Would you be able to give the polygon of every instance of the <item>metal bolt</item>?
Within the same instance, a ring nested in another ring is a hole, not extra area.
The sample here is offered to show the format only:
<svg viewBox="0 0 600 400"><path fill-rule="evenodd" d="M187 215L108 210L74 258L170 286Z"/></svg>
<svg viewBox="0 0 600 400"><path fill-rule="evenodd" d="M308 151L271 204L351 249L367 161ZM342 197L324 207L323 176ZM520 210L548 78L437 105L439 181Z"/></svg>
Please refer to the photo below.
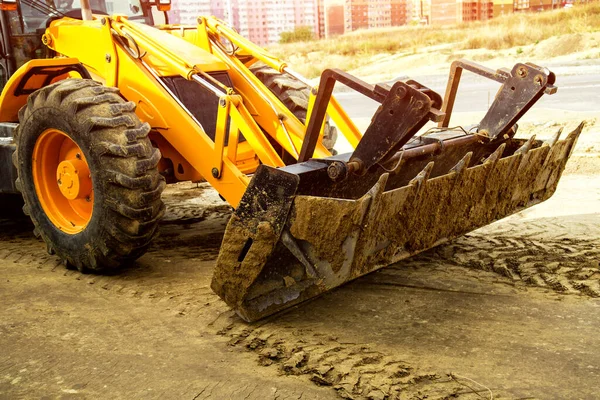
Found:
<svg viewBox="0 0 600 400"><path fill-rule="evenodd" d="M225 107L226 106L226 102L225 98L220 98L219 100L219 104L221 107Z"/></svg>
<svg viewBox="0 0 600 400"><path fill-rule="evenodd" d="M338 181L342 180L346 178L348 172L346 166L343 162L336 161L331 163L328 167L327 172L330 179L335 182Z"/></svg>
<svg viewBox="0 0 600 400"><path fill-rule="evenodd" d="M401 100L407 93L407 91L405 87L399 87L396 93L397 97L399 97Z"/></svg>
<svg viewBox="0 0 600 400"><path fill-rule="evenodd" d="M110 63L112 58L110 54L107 53L105 56L105 58L106 62Z"/></svg>
<svg viewBox="0 0 600 400"><path fill-rule="evenodd" d="M318 91L316 87L312 87L311 89L311 93L314 95L317 95Z"/></svg>
<svg viewBox="0 0 600 400"><path fill-rule="evenodd" d="M102 18L101 23L102 25L106 25L107 21L107 20L106 18Z"/></svg>
<svg viewBox="0 0 600 400"><path fill-rule="evenodd" d="M543 80L543 79L541 75L537 75L534 79L534 82L539 85L542 86Z"/></svg>
<svg viewBox="0 0 600 400"><path fill-rule="evenodd" d="M424 102L420 101L417 101L415 105L415 107L417 110L421 110L424 106Z"/></svg>
<svg viewBox="0 0 600 400"><path fill-rule="evenodd" d="M216 168L212 168L211 172L213 177L215 178L219 178L219 170Z"/></svg>
<svg viewBox="0 0 600 400"><path fill-rule="evenodd" d="M523 67L519 67L517 71L517 75L522 78L525 78L527 75L527 70Z"/></svg>
<svg viewBox="0 0 600 400"><path fill-rule="evenodd" d="M197 18L197 22L200 26L203 22L203 19L200 17Z"/></svg>
<svg viewBox="0 0 600 400"><path fill-rule="evenodd" d="M62 181L59 179L58 178L57 183L59 186L62 185Z"/></svg>
<svg viewBox="0 0 600 400"><path fill-rule="evenodd" d="M80 153L76 153L76 157L77 159L81 159L81 154Z"/></svg>
<svg viewBox="0 0 600 400"><path fill-rule="evenodd" d="M86 202L91 202L91 200L90 196L86 196L85 198Z"/></svg>

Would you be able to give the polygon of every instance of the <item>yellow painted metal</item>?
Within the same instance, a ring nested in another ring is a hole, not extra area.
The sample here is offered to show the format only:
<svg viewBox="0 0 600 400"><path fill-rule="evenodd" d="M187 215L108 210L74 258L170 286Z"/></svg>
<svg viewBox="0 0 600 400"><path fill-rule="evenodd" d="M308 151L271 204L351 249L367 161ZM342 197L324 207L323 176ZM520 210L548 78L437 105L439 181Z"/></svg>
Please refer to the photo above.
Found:
<svg viewBox="0 0 600 400"><path fill-rule="evenodd" d="M283 71L287 64L269 53L264 49L240 35L224 22L215 17L205 18L205 24L207 29L215 34L225 37L232 43L239 48L244 50L246 53L251 54L258 59L279 72L283 72Z"/></svg>
<svg viewBox="0 0 600 400"><path fill-rule="evenodd" d="M289 153L296 158L297 150L301 148L305 130L305 125L299 121L295 115L281 103L277 97L237 58L226 54L220 48L214 48L215 54L219 54L229 66L229 75L237 92L241 94L245 105L250 108L257 123ZM315 150L315 157L319 158L331 156L330 152L319 142ZM282 126L281 120L286 126L285 131Z"/></svg>
<svg viewBox="0 0 600 400"><path fill-rule="evenodd" d="M198 25L195 31L195 41L193 42L195 45L212 53L212 47L209 39L207 30L205 29L206 23L206 18L201 16L198 19ZM194 30L191 30L187 32L194 32Z"/></svg>
<svg viewBox="0 0 600 400"><path fill-rule="evenodd" d="M79 64L78 58L56 58L54 59L33 59L21 66L10 78L4 87L0 99L0 121L7 122L18 122L18 111L27 103L28 93L16 94L16 90L24 78L33 68L42 67L50 71L57 71L68 65ZM25 84L24 89L31 91L41 88L45 83L45 76L31 75ZM53 82L70 77L70 74L65 74L54 78L51 82Z"/></svg>
<svg viewBox="0 0 600 400"><path fill-rule="evenodd" d="M202 71L207 72L227 70L227 66L220 59L209 52L184 40L179 40L163 31L143 24L133 23L122 16L117 16L114 28L124 33L132 35L141 48L149 52L151 58L149 62L154 63L152 56L157 58L171 69L178 72L178 75L189 78L191 74L197 71Z"/></svg>
<svg viewBox="0 0 600 400"><path fill-rule="evenodd" d="M45 35L49 42L48 46L64 55L75 57L93 73L103 78L107 85L113 86L117 81L118 61L116 57L115 48L110 29L110 18L104 16L103 18L90 21L86 21L64 18L54 21L46 31Z"/></svg>
<svg viewBox="0 0 600 400"><path fill-rule="evenodd" d="M229 139L227 149L227 156L232 162L236 163L239 143L239 129L235 122L231 120L230 126Z"/></svg>
<svg viewBox="0 0 600 400"><path fill-rule="evenodd" d="M176 180L207 180L234 208L238 204L249 182L248 176L262 163L275 167L285 166L279 151L284 150L296 158L307 127L247 68L257 59L279 71L283 71L287 64L245 39L216 18L199 18L197 28L164 25L158 29L130 21L124 16L113 17L97 16L88 21L64 18L52 22L44 35L44 42L58 54L58 58L50 60L34 60L24 66L9 81L0 102L0 121L16 121L19 107L25 104L26 96L16 99L10 95L28 70L35 66L57 67L77 63L83 64L93 77L109 86L118 87L124 98L137 104L136 113L142 121L152 125L151 140L161 151L165 160L171 160ZM204 130L201 125L165 83L164 77L180 76L197 82L215 95L222 105L218 109L214 141ZM232 83L232 88L214 81L208 73L226 71ZM319 142L315 151L315 157L330 157L329 151ZM44 77L34 77L29 80L35 89L41 87ZM221 39L227 39L234 47L232 52L222 45ZM341 115L343 123L345 114L334 107L333 112ZM281 149L275 150L273 142L278 142ZM168 161L161 161L161 165L167 168ZM243 134L245 141L239 142Z"/></svg>
<svg viewBox="0 0 600 400"><path fill-rule="evenodd" d="M256 153L262 162L268 165L276 167L281 167L285 165L284 163L262 132L259 126L245 107L232 107L230 110L230 115L235 124L239 127L245 127L251 129L241 129L244 136Z"/></svg>
<svg viewBox="0 0 600 400"><path fill-rule="evenodd" d="M357 146L362 137L362 135L360 131L344 110L335 97L332 96L328 105L327 113L333 121L338 129L344 136L353 148Z"/></svg>
<svg viewBox="0 0 600 400"><path fill-rule="evenodd" d="M231 205L236 206L245 190L248 180L245 174L250 173L259 165L254 153L246 147L243 159L238 151L237 160L243 168L239 168L232 162L224 161L219 179L212 177L212 159L206 156L207 151L215 151L215 143L202 129L193 117L168 91L159 81L161 75L180 75L188 78L199 68L226 70L227 66L209 53L189 43L153 28L148 28L153 34L146 34L146 28L118 17L105 24L134 41L147 54L144 60L151 70L147 69L141 60L133 57L119 44L109 43L116 48L115 57L110 59L119 66L118 81L115 86L119 87L124 97L138 105L137 113L142 121L150 123L156 131L169 143L172 156L178 161L176 155L180 155L187 163L179 163L186 170L181 174L196 180L204 178L212 184ZM52 24L47 32L51 37L51 47L60 54L77 56L84 66L98 76L106 79L111 73L103 68L107 60L93 55L100 52L93 46L86 45L84 41L67 39L79 35L78 27L102 43L102 24L98 21L87 21L62 19ZM237 121L246 137L262 135L262 131L256 125L249 127ZM269 154L265 161L273 162L274 149L271 153L262 149L256 154ZM255 130L255 135L246 134L246 130ZM171 44L173 40L177 42L178 47Z"/></svg>
<svg viewBox="0 0 600 400"><path fill-rule="evenodd" d="M229 96L224 96L219 99L219 106L217 116L215 135L215 139L214 141L215 145L213 155L214 159L213 164L214 164L213 169L213 175L220 176L222 167L225 140L231 103ZM214 173L214 169L217 173Z"/></svg>
<svg viewBox="0 0 600 400"><path fill-rule="evenodd" d="M116 52L116 48L111 35L111 27L110 18L104 16L101 21L101 44L105 46L101 47L105 52L104 56L105 60L105 72L103 76L105 80L105 84L108 86L117 86L118 82L118 70L119 72L118 58Z"/></svg>

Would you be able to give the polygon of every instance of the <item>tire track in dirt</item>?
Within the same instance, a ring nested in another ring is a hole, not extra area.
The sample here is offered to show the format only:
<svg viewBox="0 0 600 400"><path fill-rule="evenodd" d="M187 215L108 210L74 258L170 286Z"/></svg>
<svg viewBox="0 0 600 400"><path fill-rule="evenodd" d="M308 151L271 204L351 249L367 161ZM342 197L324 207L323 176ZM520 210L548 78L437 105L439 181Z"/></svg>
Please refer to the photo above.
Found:
<svg viewBox="0 0 600 400"><path fill-rule="evenodd" d="M50 269L86 283L89 287L151 302L171 310L178 317L198 318L198 322L209 320L208 332L226 337L233 349L254 353L259 366L275 366L282 374L302 376L321 386L331 387L340 397L361 399L408 398L478 398L486 392L476 393L453 375L408 364L400 355L385 354L364 344L346 342L318 331L280 325L275 319L249 325L240 320L209 288L214 260L217 256L225 226L230 214L229 209L219 206L200 209L197 205L181 204L181 198L167 198L167 218L161 226L161 235L144 258L117 276L85 275L65 269L56 257L46 254L44 244L34 238L27 219L0 219L0 260ZM519 284L544 287L562 293L600 297L600 245L600 226L596 221L554 219L517 222L504 222L487 227L386 269L388 274L399 268L442 268L446 265L494 272L502 279Z"/></svg>
<svg viewBox="0 0 600 400"><path fill-rule="evenodd" d="M471 233L454 241L382 270L382 274L391 274L404 268L433 269L463 268L493 272L499 277L498 283L506 282L518 286L537 286L563 294L600 297L600 217L583 216L498 223ZM341 398L463 398L487 396L487 390L475 386L477 393L463 385L474 385L448 373L433 372L407 364L401 357L382 353L368 346L357 343L343 343L337 338L307 329L299 330L291 326L280 327L277 322L250 326L237 321L231 315L216 322L217 334L228 337L230 345L255 353L259 365L276 365L281 374L304 375L318 385L331 386ZM363 279L379 282L375 274ZM491 280L489 274L481 279Z"/></svg>
<svg viewBox="0 0 600 400"><path fill-rule="evenodd" d="M205 211L201 214L192 214L178 208L179 221L175 218L160 226L166 233L142 260L114 276L85 275L75 270L67 270L57 258L46 253L44 244L33 236L26 218L17 221L4 219L0 224L7 228L0 233L0 258L23 265L29 265L63 274L69 279L79 280L90 288L144 301L172 310L175 317L190 318L197 323L214 321L206 327L211 334L227 337L229 345L239 351L249 351L256 355L257 363L262 366L274 365L284 375L300 375L320 386L330 387L339 397L356 399L439 398L460 396L467 399L477 397L465 386L446 374L414 367L395 356L384 354L360 343L346 343L335 337L326 336L308 329L299 330L292 326L279 327L268 320L251 325L240 320L209 288L213 264L208 260L208 268L201 273L190 266L198 261L215 259L229 214L222 209L217 212ZM204 246L204 250L190 251L192 245ZM178 266L183 268L170 268L174 263Z"/></svg>
<svg viewBox="0 0 600 400"><path fill-rule="evenodd" d="M465 399L476 399L480 395L451 374L438 372L412 366L395 355L384 354L364 344L343 342L336 337L306 329L297 329L291 326L279 327L273 326L268 322L248 325L231 316L212 325L217 334L229 338L228 345L255 353L259 366L276 366L281 374L305 376L318 386L331 387L339 397L346 399L416 399L435 398L446 399L459 397Z"/></svg>
<svg viewBox="0 0 600 400"><path fill-rule="evenodd" d="M32 222L21 212L18 198L2 199L6 206L0 214L0 263L12 263L51 271L82 282L88 287L96 290L107 291L126 297L137 298L157 303L170 310L177 316L210 314L228 311L227 306L210 290L210 282L214 261L217 256L225 226L230 214L229 208L221 205L206 207L182 207L172 206L168 208L165 221L160 226L161 236L154 242L147 255L114 275L103 275L83 274L76 270L67 269L57 256L47 254L45 244L34 236ZM170 203L178 204L176 199ZM167 202L172 199L167 196Z"/></svg>
<svg viewBox="0 0 600 400"><path fill-rule="evenodd" d="M600 297L600 216L591 217L585 216L569 218L547 218L529 221L500 223L479 230L457 239L453 242L439 247L404 262L401 266L415 266L420 264L437 265L447 264L477 270L493 272L512 282L545 288L564 294L574 294L592 297Z"/></svg>
<svg viewBox="0 0 600 400"><path fill-rule="evenodd" d="M175 257L192 258L202 260L215 260L220 248L226 224L232 212L232 208L218 198L217 193L204 184L194 188L188 185L184 188L178 183L176 188L168 187L163 196L163 201L166 206L166 213L161 222L160 234L149 250L150 254L157 257Z"/></svg>
<svg viewBox="0 0 600 400"><path fill-rule="evenodd" d="M31 227L26 218L2 219L0 225L4 228L0 234L0 262L12 262L21 267L25 265L60 273L69 279L81 280L89 288L152 303L172 310L175 316L200 321L213 320L207 327L210 333L228 338L229 345L239 351L249 351L256 354L257 363L262 366L275 365L283 375L303 375L317 385L329 387L341 398L370 399L398 398L402 395L445 397L464 393L465 387L447 375L418 369L396 358L355 343L344 343L336 338L305 330L300 331L291 326L282 328L265 321L252 325L244 323L209 288L212 263L202 276L188 268L169 270L170 264L193 264L198 256L202 259L216 256L228 214L206 212L194 215L178 209L177 215L182 216L181 220L172 220L160 227L172 235L164 235L141 261L114 276L85 275L75 270L67 270L56 257L46 253L44 244L33 236ZM205 252L188 250L195 242L204 242ZM203 229L208 221L212 230L221 224L217 231ZM202 240L202 231L206 236L216 240Z"/></svg>

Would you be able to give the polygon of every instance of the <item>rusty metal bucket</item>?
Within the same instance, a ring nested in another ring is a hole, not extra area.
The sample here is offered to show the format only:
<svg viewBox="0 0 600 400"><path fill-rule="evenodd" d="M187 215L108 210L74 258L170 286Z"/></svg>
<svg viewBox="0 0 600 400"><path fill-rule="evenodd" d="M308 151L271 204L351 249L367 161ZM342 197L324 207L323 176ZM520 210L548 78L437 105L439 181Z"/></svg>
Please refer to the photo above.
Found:
<svg viewBox="0 0 600 400"><path fill-rule="evenodd" d="M323 160L312 160L277 169L262 165L256 172L240 204L227 226L212 283L212 289L245 320L253 321L300 303L365 274L433 247L545 200L554 193L562 172L584 124L559 141L560 131L548 142L513 138L516 131L515 118L506 118L506 112L492 124L488 112L486 131L442 127L427 135L407 139L401 148L390 153L380 149L362 150L363 160L372 160L367 170L356 171L357 151ZM528 103L512 109L517 113L532 105ZM447 109L428 113L434 116L444 115ZM405 129L412 129L421 122L416 121ZM406 138L406 131L394 133ZM427 115L421 108L419 119ZM511 76L519 75L516 66ZM377 115L371 124L377 124ZM431 100L429 107L437 105Z"/></svg>

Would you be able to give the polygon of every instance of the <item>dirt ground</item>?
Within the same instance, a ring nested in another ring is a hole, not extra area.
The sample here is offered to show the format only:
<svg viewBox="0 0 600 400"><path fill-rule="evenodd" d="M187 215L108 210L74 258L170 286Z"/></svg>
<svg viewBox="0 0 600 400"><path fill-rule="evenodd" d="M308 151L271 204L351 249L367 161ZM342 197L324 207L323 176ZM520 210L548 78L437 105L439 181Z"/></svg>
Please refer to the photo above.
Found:
<svg viewBox="0 0 600 400"><path fill-rule="evenodd" d="M243 323L208 287L230 208L207 185L179 184L166 190L167 215L161 226L161 235L148 254L117 276L92 276L65 269L31 233L31 224L4 198L0 223L0 398L257 399L319 399L342 398L367 399L501 399L596 398L600 376L600 203L600 128L590 119L554 197L543 204L417 256L364 277L286 313L252 324ZM531 123L523 131L550 136L557 127Z"/></svg>

